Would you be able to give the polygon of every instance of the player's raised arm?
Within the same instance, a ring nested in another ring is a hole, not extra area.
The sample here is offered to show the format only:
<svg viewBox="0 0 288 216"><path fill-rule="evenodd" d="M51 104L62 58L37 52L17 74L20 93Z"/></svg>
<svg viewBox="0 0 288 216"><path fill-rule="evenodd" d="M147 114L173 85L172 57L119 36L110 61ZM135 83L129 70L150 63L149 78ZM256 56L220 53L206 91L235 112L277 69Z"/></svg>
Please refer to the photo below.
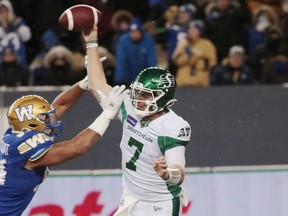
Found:
<svg viewBox="0 0 288 216"><path fill-rule="evenodd" d="M87 61L87 69L89 82L89 86L91 91L99 102L100 98L97 92L98 89L106 95L108 95L111 90L112 87L109 85L107 83L104 71L101 63L99 54L98 49L98 29L96 25L88 32L83 32L83 37L86 43Z"/></svg>
<svg viewBox="0 0 288 216"><path fill-rule="evenodd" d="M54 100L51 105L52 105L52 107L56 109L56 114L58 118L61 118L66 111L68 110L78 101L85 91L85 89L81 87L80 87L79 83L82 82L84 82L84 80L79 81L81 82L76 83L68 89L59 94ZM88 82L87 85L88 87Z"/></svg>

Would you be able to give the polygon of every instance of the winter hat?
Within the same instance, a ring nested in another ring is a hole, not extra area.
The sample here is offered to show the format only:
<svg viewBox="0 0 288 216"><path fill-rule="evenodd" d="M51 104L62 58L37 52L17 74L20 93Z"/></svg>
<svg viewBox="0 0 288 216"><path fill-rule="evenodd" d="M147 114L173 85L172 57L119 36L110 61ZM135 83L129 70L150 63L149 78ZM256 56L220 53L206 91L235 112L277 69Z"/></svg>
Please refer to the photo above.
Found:
<svg viewBox="0 0 288 216"><path fill-rule="evenodd" d="M53 61L57 58L61 58L65 59L66 62L71 65L73 64L73 52L71 51L66 47L62 45L58 45L50 49L46 55L45 56L43 62L45 67L50 67Z"/></svg>
<svg viewBox="0 0 288 216"><path fill-rule="evenodd" d="M245 53L245 51L243 47L241 46L236 45L232 46L229 50L229 55L233 55L237 54L240 55L244 55Z"/></svg>
<svg viewBox="0 0 288 216"><path fill-rule="evenodd" d="M143 31L142 23L141 22L139 18L133 18L131 21L129 28L130 31L134 31L137 30Z"/></svg>
<svg viewBox="0 0 288 216"><path fill-rule="evenodd" d="M196 13L197 9L193 4L183 4L185 5L181 5L179 8L179 12L185 12L189 14L191 18L195 18Z"/></svg>
<svg viewBox="0 0 288 216"><path fill-rule="evenodd" d="M189 24L189 28L194 27L198 29L201 33L202 34L204 32L205 26L204 22L201 20L193 20L195 21L191 21Z"/></svg>
<svg viewBox="0 0 288 216"><path fill-rule="evenodd" d="M46 52L47 52L52 48L55 46L60 45L60 40L58 36L53 30L49 29L41 36L41 42L40 40L41 45L41 49Z"/></svg>
<svg viewBox="0 0 288 216"><path fill-rule="evenodd" d="M117 31L119 28L119 24L123 22L126 22L130 24L131 19L133 18L133 14L130 12L126 10L118 10L120 11L115 12L112 17L111 20L111 25L114 31Z"/></svg>
<svg viewBox="0 0 288 216"><path fill-rule="evenodd" d="M9 0L1 0L0 3L0 7L4 7L8 10L9 18L9 19L13 19L14 15L14 11L11 3Z"/></svg>

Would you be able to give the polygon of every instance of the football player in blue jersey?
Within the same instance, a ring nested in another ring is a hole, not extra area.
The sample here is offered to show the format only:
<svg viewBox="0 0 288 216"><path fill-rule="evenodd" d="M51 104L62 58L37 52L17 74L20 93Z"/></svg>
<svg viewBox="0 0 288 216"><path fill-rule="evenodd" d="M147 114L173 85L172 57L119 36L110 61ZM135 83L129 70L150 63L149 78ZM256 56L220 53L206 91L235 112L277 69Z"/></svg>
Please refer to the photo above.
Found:
<svg viewBox="0 0 288 216"><path fill-rule="evenodd" d="M24 96L16 100L8 109L7 116L10 127L2 137L0 144L0 216L20 216L32 199L39 185L41 184L48 173L48 166L55 165L82 155L86 153L92 145L98 141L109 125L110 120L116 115L126 93L125 86L115 86L107 98L102 94L101 101L105 108L92 124L70 140L54 143L54 137L61 135L62 122L58 120L80 97L84 91L81 81L56 97L52 104L42 97L37 95L30 95Z"/></svg>

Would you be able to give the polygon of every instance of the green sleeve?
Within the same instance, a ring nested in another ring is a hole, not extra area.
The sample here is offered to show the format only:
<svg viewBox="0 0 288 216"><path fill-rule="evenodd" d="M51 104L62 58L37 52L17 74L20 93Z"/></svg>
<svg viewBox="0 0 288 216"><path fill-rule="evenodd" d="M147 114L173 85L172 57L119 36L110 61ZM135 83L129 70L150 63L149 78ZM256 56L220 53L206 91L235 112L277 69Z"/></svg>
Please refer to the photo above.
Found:
<svg viewBox="0 0 288 216"><path fill-rule="evenodd" d="M190 142L188 141L184 141L169 137L165 136L159 136L158 139L158 144L163 155L167 150L168 150L178 146L185 146Z"/></svg>

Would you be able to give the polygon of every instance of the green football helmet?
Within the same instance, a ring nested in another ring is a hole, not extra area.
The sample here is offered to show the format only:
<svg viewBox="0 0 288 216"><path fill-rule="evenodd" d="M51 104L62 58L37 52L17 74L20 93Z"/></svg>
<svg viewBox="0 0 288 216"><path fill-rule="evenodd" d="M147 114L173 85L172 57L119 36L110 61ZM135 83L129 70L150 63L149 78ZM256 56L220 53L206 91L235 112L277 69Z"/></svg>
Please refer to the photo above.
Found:
<svg viewBox="0 0 288 216"><path fill-rule="evenodd" d="M139 74L131 85L130 98L134 107L135 114L141 118L145 117L163 110L173 105L176 99L174 99L176 87L176 83L175 78L168 70L158 67L149 67L140 72ZM137 98L138 94L143 94L150 95L149 100L145 100L145 98L141 99ZM138 105L139 103L146 104L146 109L139 109Z"/></svg>

